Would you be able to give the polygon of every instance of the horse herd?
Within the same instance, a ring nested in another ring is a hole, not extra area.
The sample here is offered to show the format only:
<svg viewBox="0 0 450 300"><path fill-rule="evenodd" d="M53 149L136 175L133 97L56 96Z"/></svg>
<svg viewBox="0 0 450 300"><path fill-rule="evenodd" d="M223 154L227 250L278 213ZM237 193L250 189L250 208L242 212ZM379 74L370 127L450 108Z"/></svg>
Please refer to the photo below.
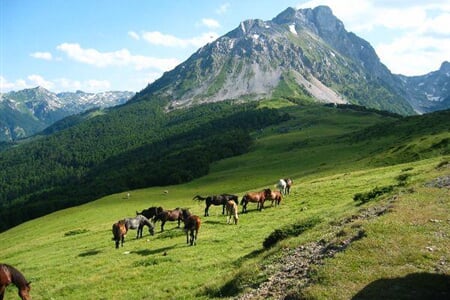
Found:
<svg viewBox="0 0 450 300"><path fill-rule="evenodd" d="M113 224L112 229L116 248L124 244L124 238L129 229L137 229L137 234L136 238L142 238L144 225L148 227L150 235L154 235L154 225L157 221L161 221L161 231L164 231L164 226L167 221L178 221L178 228L184 221L184 229L186 233L186 242L192 246L196 244L197 237L201 222L200 217L191 214L188 209L177 208L173 210L165 210L161 207L151 207L140 212L136 212L136 217L123 219ZM291 179L280 179L277 185L278 191L271 191L269 188L259 192L250 192L245 194L240 202L243 207L242 213L245 213L249 202L257 203L257 210L263 210L265 200L272 200L272 204L279 205L282 199L282 194L286 195L290 193L290 188L293 182ZM12 266L5 264L0 264L0 299L3 299L6 288L9 284L14 284L18 289L18 294L22 300L28 300L32 298L29 293L31 288L30 282L26 280L22 273ZM199 195L195 196L192 200L204 200L206 204L205 211L205 217L209 215L209 207L212 205L223 205L222 214L227 213L227 223L229 224L233 218L234 225L238 223L238 196L230 194L223 194L204 197Z"/></svg>
<svg viewBox="0 0 450 300"><path fill-rule="evenodd" d="M123 245L125 236L129 229L137 229L137 234L136 239L142 238L143 227L147 225L150 235L154 235L154 224L159 221L161 222L161 232L164 232L164 226L167 221L177 221L179 229L182 221L184 224L184 230L186 234L186 243L191 245L196 245L197 237L201 222L200 216L192 215L188 209L184 208L177 208L173 210L166 210L161 207L151 207L140 212L136 211L136 217L131 217L120 220L112 225L112 231L116 249ZM241 213L246 213L248 203L257 203L257 209L261 211L264 207L265 200L271 200L273 205L277 206L281 204L283 194L286 195L290 193L290 188L294 182L288 178L286 179L280 179L276 186L277 190L272 191L268 188L258 192L248 192L242 197L241 204L243 208ZM211 205L222 205L222 214L226 213L227 219L227 224L233 223L238 225L238 207L239 203L237 195L229 194L221 194L204 197L197 195L192 200L205 201L206 206L204 212L205 217L209 216L209 209Z"/></svg>

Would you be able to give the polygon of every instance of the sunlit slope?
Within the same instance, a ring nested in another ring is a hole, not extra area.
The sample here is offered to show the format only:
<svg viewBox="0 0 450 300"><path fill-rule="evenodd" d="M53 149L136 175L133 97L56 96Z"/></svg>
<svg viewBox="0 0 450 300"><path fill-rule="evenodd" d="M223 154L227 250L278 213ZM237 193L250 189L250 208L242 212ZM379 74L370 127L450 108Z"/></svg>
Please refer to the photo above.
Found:
<svg viewBox="0 0 450 300"><path fill-rule="evenodd" d="M233 296L263 281L268 276L262 266L275 261L280 245L268 250L262 248L263 241L276 229L313 219L317 222L314 227L281 243L284 248L328 238L333 230L332 223L357 213L361 208L382 203L383 197L359 207L353 198L356 193L368 192L378 186L398 185L398 175L409 173L406 187L395 189L393 193L402 195L408 189L427 194L423 183L448 173L448 169L437 169L436 166L449 159L448 147L444 145L450 134L443 124L431 130L430 124L419 134L418 123L408 137L399 134L389 137L370 138L370 129L359 139L354 138L360 130L387 122L402 122L395 118L369 112L311 106L286 108L294 117L288 122L252 133L257 139L249 153L220 161L212 166L210 174L184 185L158 187L132 191L128 200L124 193L107 196L91 203L57 212L23 224L0 234L2 249L0 260L18 267L32 283L32 294L35 299L208 299L222 295ZM135 230L128 233L124 248L114 249L111 230L112 223L123 217L135 215L135 211L158 204L165 208L188 207L194 213L201 216L203 221L197 247L188 247L183 232L172 222L166 224L164 233L160 233L160 223L156 223L156 235L149 236L146 229L144 239L135 240ZM241 198L245 191L272 188L278 179L287 176L294 178L292 193L283 200L280 207L271 207L268 202L264 211L256 211L256 205L249 204L249 213L240 215L238 226L228 225L219 207L211 207L209 217L203 217L204 203L191 200L196 194L235 193ZM420 159L407 161L401 156L403 145L426 143L433 146L440 140L442 145L430 151L425 145L417 151ZM348 289L348 294L355 294L377 277L376 271L374 277L361 279L357 285L347 286L341 276L342 289ZM327 295L329 286L325 284L309 292L313 295ZM380 158L391 153L396 148L400 147L385 165L380 164ZM331 270L349 261L338 258L336 264L325 264ZM16 297L16 290L11 286L7 292L6 299ZM447 255L444 248L428 255L433 257ZM387 221L385 229L395 238L395 231ZM375 268L376 262L370 262L364 269ZM370 225L365 232L372 237ZM360 255L370 255L360 249ZM432 137L437 142L428 143Z"/></svg>

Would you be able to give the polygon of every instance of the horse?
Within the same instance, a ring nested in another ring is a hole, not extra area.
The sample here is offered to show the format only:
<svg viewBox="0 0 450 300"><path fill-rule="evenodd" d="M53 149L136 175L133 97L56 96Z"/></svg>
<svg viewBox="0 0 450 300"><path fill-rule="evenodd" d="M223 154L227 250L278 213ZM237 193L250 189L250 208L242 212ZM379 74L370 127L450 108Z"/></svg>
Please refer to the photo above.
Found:
<svg viewBox="0 0 450 300"><path fill-rule="evenodd" d="M137 229L137 234L136 239L141 238L142 238L143 232L143 227L146 226L149 228L149 233L150 235L154 235L154 225L143 215L137 215L136 217L132 218L125 218L124 220L127 230L132 229Z"/></svg>
<svg viewBox="0 0 450 300"><path fill-rule="evenodd" d="M127 233L128 229L125 224L125 222L123 219L112 225L113 239L115 242L115 247L116 249L119 248L119 244L121 241L121 245L123 248L124 238Z"/></svg>
<svg viewBox="0 0 450 300"><path fill-rule="evenodd" d="M180 228L180 224L184 219L184 215L187 215L186 216L191 213L187 210L189 209L183 209L177 208L173 210L164 210L154 217L154 223L158 222L156 221L161 221L161 232L165 231L164 230L164 226L167 221L178 221L178 228Z"/></svg>
<svg viewBox="0 0 450 300"><path fill-rule="evenodd" d="M18 288L18 293L19 297L23 300L31 300L30 292L31 286L30 287L31 282L27 281L22 273L15 268L10 265L6 264L0 264L0 299L4 298L5 291L7 286L12 283Z"/></svg>
<svg viewBox="0 0 450 300"><path fill-rule="evenodd" d="M184 229L186 233L186 238L187 244L194 245L196 245L197 238L199 229L201 225L201 218L195 215L190 215L189 217L184 220L184 225L185 223ZM190 240L189 238L190 235Z"/></svg>
<svg viewBox="0 0 450 300"><path fill-rule="evenodd" d="M280 179L276 186L280 191L282 193L285 195L290 194L290 189L293 183L292 179L288 178L284 178L286 179Z"/></svg>
<svg viewBox="0 0 450 300"><path fill-rule="evenodd" d="M233 200L229 200L226 204L227 220L227 224L230 224L231 222L231 218L233 218L234 222L234 224L238 225L238 205Z"/></svg>
<svg viewBox="0 0 450 300"><path fill-rule="evenodd" d="M252 192L246 193L243 197L241 201L241 205L243 206L243 211L241 212L245 213L247 210L247 204L250 202L256 202L257 204L257 208L261 211L264 207L264 203L266 198L270 197L271 191L270 189L264 189L263 191L257 192Z"/></svg>
<svg viewBox="0 0 450 300"><path fill-rule="evenodd" d="M150 220L154 218L155 216L163 211L163 209L161 206L159 207L152 206L147 209L145 209L140 212L136 211L136 216L138 215L142 215L146 217L146 218Z"/></svg>
<svg viewBox="0 0 450 300"><path fill-rule="evenodd" d="M272 207L275 201L275 206L280 205L280 203L282 199L282 194L281 192L277 190L278 191L271 191L271 193L268 199L266 200L272 200L271 206L272 204Z"/></svg>
<svg viewBox="0 0 450 300"><path fill-rule="evenodd" d="M232 200L236 202L237 205L238 203L238 196L231 194L223 194L219 195L216 195L204 197L197 195L192 199L195 200L205 200L206 204L204 216L209 216L209 207L212 205L222 205L222 214L225 214L225 206L227 202L227 201Z"/></svg>

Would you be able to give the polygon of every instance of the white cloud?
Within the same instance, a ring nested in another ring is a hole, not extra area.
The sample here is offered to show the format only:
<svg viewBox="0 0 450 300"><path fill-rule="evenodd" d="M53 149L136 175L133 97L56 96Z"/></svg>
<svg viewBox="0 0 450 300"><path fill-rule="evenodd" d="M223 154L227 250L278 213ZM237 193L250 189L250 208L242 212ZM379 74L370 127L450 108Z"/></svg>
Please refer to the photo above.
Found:
<svg viewBox="0 0 450 300"><path fill-rule="evenodd" d="M137 33L133 31L129 31L128 34L130 37L136 40L140 40L140 38L138 34Z"/></svg>
<svg viewBox="0 0 450 300"><path fill-rule="evenodd" d="M205 18L201 20L202 25L203 25L209 28L220 28L221 26L217 20L208 18Z"/></svg>
<svg viewBox="0 0 450 300"><path fill-rule="evenodd" d="M216 13L220 15L222 15L226 13L229 9L230 5L231 4L227 2L227 3L222 4L217 10L216 8Z"/></svg>
<svg viewBox="0 0 450 300"><path fill-rule="evenodd" d="M35 53L31 53L30 56L31 56L38 59L48 60L52 60L52 58L53 58L51 53L49 52L33 52Z"/></svg>
<svg viewBox="0 0 450 300"><path fill-rule="evenodd" d="M201 47L217 38L218 34L214 32L210 32L204 33L202 35L188 39L183 39L156 31L146 32L142 33L142 38L151 44L156 45L170 47L178 47L185 48L194 46L195 47Z"/></svg>
<svg viewBox="0 0 450 300"><path fill-rule="evenodd" d="M101 52L93 48L85 49L78 44L74 43L64 43L56 47L57 49L67 54L68 57L76 61L99 67L120 66L131 66L138 70L153 68L163 71L170 70L180 63L176 58L167 58L169 59L149 57L138 55L133 55L126 49L110 52Z"/></svg>

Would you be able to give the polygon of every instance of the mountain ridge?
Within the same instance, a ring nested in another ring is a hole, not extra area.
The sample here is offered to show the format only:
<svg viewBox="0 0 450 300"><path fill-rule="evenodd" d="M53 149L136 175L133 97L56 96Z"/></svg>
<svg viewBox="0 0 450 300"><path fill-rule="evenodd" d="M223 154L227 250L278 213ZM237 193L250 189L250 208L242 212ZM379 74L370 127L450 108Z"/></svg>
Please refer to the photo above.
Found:
<svg viewBox="0 0 450 300"><path fill-rule="evenodd" d="M0 141L11 141L32 135L42 130L52 124L68 116L77 114L93 108L104 108L123 104L131 98L136 93L125 91L111 91L95 93L87 93L82 91L70 92L54 93L42 87L38 87L0 94Z"/></svg>
<svg viewBox="0 0 450 300"><path fill-rule="evenodd" d="M393 74L382 62L369 42L346 30L343 22L333 15L332 10L326 6L319 6L313 9L300 9L288 8L269 21L257 19L243 21L234 29L210 43L200 48L185 61L170 71L166 72L158 79L141 91L134 101L145 98L159 97L167 99L169 109L225 100L255 100L273 97L295 97L322 102L355 104L377 109L408 115L427 112L413 104L417 101L405 82L405 76ZM449 106L442 106L438 109L445 109Z"/></svg>

